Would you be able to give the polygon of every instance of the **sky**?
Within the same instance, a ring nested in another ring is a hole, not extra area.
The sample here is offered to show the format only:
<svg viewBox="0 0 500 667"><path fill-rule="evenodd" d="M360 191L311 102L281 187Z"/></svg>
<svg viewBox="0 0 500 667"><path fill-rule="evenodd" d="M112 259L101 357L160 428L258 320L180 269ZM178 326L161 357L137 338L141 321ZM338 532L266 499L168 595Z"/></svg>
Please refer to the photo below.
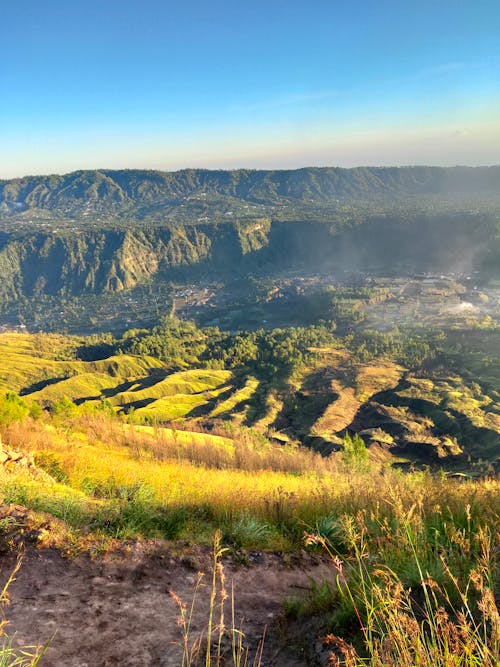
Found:
<svg viewBox="0 0 500 667"><path fill-rule="evenodd" d="M500 164L500 0L203 0L0 0L0 178L98 168L146 168L171 170L189 167L224 168L289 168L311 166Z"/></svg>

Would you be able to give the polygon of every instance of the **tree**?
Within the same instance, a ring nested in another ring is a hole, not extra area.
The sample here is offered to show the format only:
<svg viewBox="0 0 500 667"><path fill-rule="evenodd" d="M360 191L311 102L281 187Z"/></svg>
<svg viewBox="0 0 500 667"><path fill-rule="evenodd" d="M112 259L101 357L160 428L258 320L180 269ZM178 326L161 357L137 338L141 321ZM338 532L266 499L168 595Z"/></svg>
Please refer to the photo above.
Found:
<svg viewBox="0 0 500 667"><path fill-rule="evenodd" d="M368 451L362 438L356 433L352 438L347 432L343 439L343 443L342 460L344 464L349 470L364 471L368 468Z"/></svg>
<svg viewBox="0 0 500 667"><path fill-rule="evenodd" d="M9 392L0 398L0 425L7 425L19 421L23 421L28 415L30 411L29 407L15 392Z"/></svg>

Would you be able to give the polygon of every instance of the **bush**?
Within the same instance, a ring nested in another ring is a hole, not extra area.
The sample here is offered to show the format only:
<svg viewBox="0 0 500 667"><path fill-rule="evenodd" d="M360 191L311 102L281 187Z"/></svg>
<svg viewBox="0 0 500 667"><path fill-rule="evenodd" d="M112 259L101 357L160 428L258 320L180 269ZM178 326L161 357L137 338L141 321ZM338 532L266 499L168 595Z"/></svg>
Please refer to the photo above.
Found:
<svg viewBox="0 0 500 667"><path fill-rule="evenodd" d="M28 416L30 409L28 405L14 392L8 392L6 395L0 398L0 425L5 426L17 422L21 422Z"/></svg>
<svg viewBox="0 0 500 667"><path fill-rule="evenodd" d="M368 465L368 451L362 438L356 433L352 438L347 432L343 440L343 444L342 461L346 468L350 470L362 471L367 469Z"/></svg>

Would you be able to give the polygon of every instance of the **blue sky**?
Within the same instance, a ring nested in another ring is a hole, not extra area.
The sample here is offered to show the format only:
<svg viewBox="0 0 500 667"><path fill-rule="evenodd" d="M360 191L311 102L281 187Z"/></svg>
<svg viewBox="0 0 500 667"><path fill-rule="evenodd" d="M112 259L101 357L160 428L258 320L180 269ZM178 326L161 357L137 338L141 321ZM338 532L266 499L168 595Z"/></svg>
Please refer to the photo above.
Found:
<svg viewBox="0 0 500 667"><path fill-rule="evenodd" d="M489 164L500 163L500 0L323 0L317 1L275 0L244 2L223 0L174 2L163 0L18 0L2 4L0 26L0 177L6 178L31 173L65 172L80 168L112 168L255 167L274 168L310 165L409 164Z"/></svg>

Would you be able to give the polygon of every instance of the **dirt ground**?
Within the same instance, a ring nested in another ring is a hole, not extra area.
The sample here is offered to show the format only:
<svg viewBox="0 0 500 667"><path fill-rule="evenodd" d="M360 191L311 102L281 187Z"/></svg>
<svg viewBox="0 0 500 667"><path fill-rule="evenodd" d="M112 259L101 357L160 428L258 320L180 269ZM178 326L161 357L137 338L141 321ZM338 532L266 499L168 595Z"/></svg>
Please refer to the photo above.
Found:
<svg viewBox="0 0 500 667"><path fill-rule="evenodd" d="M56 549L27 548L18 575L9 590L11 602L5 613L10 623L9 634L15 633L14 644L42 643L55 635L41 664L46 667L149 667L181 667L181 657L177 643L182 638L178 624L179 609L169 592L173 591L185 602L190 604L199 571L205 572L207 586L201 589L192 627L192 637L206 627L211 564L210 549L190 548L179 551L179 546L151 542L131 544L124 550L95 558L86 555L65 559ZM300 667L325 664L326 649L320 645L317 658L306 657L291 646L298 639L318 645L317 637L289 637L282 622L282 601L285 596L303 593L315 581L333 578L331 569L325 561L305 555L292 561L279 555L251 552L246 555L247 564L236 566L230 558L223 561L227 587L233 583L237 624L241 621L248 645L255 651L265 631L262 665ZM1 556L3 579L11 571L16 559L14 553Z"/></svg>

